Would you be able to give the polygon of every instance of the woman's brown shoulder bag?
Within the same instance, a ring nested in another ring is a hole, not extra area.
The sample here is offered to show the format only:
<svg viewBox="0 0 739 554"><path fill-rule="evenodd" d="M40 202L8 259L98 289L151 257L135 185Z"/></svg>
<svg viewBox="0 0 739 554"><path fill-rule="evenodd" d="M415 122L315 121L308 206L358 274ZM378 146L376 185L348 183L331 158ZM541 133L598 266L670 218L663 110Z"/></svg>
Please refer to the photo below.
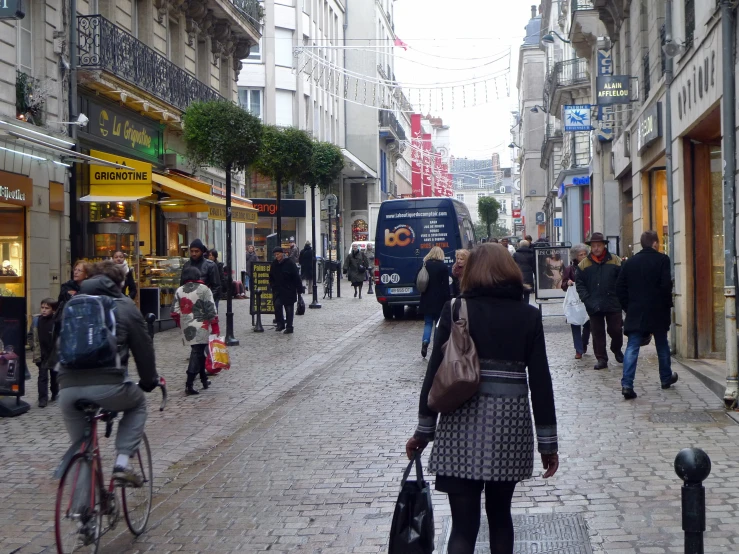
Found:
<svg viewBox="0 0 739 554"><path fill-rule="evenodd" d="M448 413L454 411L477 393L480 381L480 366L477 351L469 332L469 326L466 300L460 299L459 319L454 321L454 299L451 305L451 316L452 320L451 333L448 341L443 347L444 352L442 361L438 369L428 396L428 406L433 410L439 413Z"/></svg>

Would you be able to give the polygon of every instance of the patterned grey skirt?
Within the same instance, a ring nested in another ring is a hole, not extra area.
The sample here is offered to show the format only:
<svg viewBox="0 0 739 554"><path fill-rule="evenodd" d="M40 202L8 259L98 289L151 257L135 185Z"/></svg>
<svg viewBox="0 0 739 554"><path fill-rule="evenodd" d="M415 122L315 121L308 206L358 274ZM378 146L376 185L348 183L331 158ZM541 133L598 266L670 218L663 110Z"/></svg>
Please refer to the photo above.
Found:
<svg viewBox="0 0 739 554"><path fill-rule="evenodd" d="M481 360L481 383L479 392L454 412L440 415L436 430L429 462L429 471L437 475L482 481L520 481L532 477L534 462L534 437L525 367L522 363Z"/></svg>

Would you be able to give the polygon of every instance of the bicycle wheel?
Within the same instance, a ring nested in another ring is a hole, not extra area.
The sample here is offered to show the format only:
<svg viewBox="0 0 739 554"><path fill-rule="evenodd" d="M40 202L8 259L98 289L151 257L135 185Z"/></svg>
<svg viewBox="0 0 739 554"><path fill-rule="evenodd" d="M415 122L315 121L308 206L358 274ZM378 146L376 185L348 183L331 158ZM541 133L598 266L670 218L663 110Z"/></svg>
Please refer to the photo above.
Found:
<svg viewBox="0 0 739 554"><path fill-rule="evenodd" d="M144 479L141 487L135 487L128 485L122 487L122 506L127 524L131 532L137 536L143 533L148 522L151 508L153 492L153 471L151 454L148 439L144 433L139 449L131 458L130 462L133 471Z"/></svg>
<svg viewBox="0 0 739 554"><path fill-rule="evenodd" d="M98 551L103 521L100 488L93 470L93 463L83 454L77 454L71 460L60 481L57 493L55 516L55 530L57 550L57 554L84 553L94 554Z"/></svg>

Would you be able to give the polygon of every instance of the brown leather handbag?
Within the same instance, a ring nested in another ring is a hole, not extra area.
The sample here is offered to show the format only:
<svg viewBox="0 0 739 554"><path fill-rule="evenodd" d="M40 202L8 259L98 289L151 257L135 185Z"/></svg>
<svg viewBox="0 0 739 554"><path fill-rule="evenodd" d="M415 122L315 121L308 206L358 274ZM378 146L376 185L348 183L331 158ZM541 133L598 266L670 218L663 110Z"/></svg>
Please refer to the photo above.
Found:
<svg viewBox="0 0 739 554"><path fill-rule="evenodd" d="M428 406L438 413L446 413L453 412L478 392L480 381L480 367L479 360L475 345L470 335L466 303L465 299L457 299L461 302L458 321L454 321L454 305L456 299L452 301L451 309L452 319L451 333L447 343L443 345L443 359L436 373L428 398Z"/></svg>

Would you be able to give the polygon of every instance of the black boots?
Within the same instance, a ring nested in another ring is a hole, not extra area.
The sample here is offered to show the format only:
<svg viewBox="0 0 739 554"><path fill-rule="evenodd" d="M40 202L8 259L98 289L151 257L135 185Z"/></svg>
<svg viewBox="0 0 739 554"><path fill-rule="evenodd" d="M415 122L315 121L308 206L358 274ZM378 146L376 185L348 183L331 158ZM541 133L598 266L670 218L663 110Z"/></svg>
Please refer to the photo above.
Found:
<svg viewBox="0 0 739 554"><path fill-rule="evenodd" d="M668 389L674 384L678 381L678 374L675 372L673 372L670 378L667 382L661 384L661 388L664 390Z"/></svg>
<svg viewBox="0 0 739 554"><path fill-rule="evenodd" d="M361 285L358 287L359 293L359 299L362 299L362 293L363 285Z"/></svg>
<svg viewBox="0 0 739 554"><path fill-rule="evenodd" d="M193 388L192 384L188 384L190 385L186 385L186 395L188 396L195 395L199 395L199 392Z"/></svg>
<svg viewBox="0 0 739 554"><path fill-rule="evenodd" d="M628 400L637 398L637 393L631 388L622 387L622 394L624 398L624 399Z"/></svg>
<svg viewBox="0 0 739 554"><path fill-rule="evenodd" d="M352 287L354 288L354 298L357 298L358 292L357 288L356 286Z"/></svg>
<svg viewBox="0 0 739 554"><path fill-rule="evenodd" d="M426 358L429 344L428 342L422 342L422 346L421 353L423 358Z"/></svg>

